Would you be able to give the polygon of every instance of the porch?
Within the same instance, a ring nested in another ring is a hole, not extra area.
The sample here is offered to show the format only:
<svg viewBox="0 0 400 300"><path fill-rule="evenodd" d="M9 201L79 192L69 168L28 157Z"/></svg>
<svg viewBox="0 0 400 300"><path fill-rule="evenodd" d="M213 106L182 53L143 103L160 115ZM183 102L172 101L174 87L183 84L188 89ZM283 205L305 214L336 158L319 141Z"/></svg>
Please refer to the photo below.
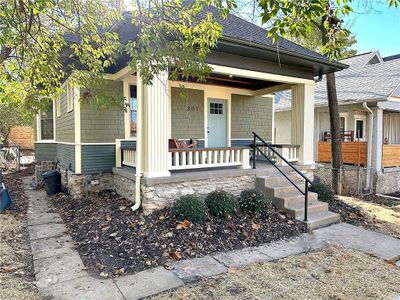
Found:
<svg viewBox="0 0 400 300"><path fill-rule="evenodd" d="M117 79L124 82L124 94L132 110L125 113L125 139L116 139L116 158L115 165L118 169L124 166L135 168L145 178L170 177L175 171L214 170L223 168L250 169L250 160L253 154L250 146L253 142L252 130L271 143L274 139L273 120L274 92L285 89L291 88L294 96L294 109L292 115L292 142L287 144L274 144L273 147L290 162L302 165L313 165L313 149L312 124L306 124L306 120L313 118L314 83L312 79L305 79L213 65L213 73L209 80L203 84L191 81L170 81L167 73L159 74L151 85L143 85L141 78L128 71ZM185 141L196 146L171 147L171 140ZM284 162L277 160L277 164L284 165ZM259 153L255 153L255 158L260 158Z"/></svg>

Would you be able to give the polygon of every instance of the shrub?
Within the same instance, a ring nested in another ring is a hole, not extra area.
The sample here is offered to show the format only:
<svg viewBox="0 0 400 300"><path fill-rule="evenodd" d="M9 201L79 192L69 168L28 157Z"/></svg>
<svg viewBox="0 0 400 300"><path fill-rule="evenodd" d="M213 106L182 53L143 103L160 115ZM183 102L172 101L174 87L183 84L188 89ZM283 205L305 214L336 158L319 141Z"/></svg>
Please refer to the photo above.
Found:
<svg viewBox="0 0 400 300"><path fill-rule="evenodd" d="M318 194L318 199L321 201L327 202L331 201L334 197L334 193L333 192L329 186L323 183L314 183L309 187L309 191L314 192Z"/></svg>
<svg viewBox="0 0 400 300"><path fill-rule="evenodd" d="M231 194L220 189L218 189L208 194L205 200L205 204L206 204L210 213L215 216L220 216L225 217L236 214L238 210L239 206L237 199Z"/></svg>
<svg viewBox="0 0 400 300"><path fill-rule="evenodd" d="M239 203L241 210L247 213L255 214L259 214L263 212L272 204L272 200L268 197L265 196L263 192L257 189L248 189L241 192L239 200Z"/></svg>
<svg viewBox="0 0 400 300"><path fill-rule="evenodd" d="M205 219L207 210L205 203L199 197L192 195L186 195L180 197L173 205L171 211L175 218L180 221L187 220L194 223L201 222Z"/></svg>

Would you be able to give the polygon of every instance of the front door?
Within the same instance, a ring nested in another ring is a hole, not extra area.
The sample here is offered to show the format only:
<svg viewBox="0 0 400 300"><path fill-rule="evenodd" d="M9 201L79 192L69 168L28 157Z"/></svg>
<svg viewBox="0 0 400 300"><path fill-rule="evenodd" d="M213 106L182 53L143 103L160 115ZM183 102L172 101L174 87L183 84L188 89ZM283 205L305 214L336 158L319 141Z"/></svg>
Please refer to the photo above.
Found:
<svg viewBox="0 0 400 300"><path fill-rule="evenodd" d="M227 101L219 99L209 99L208 102L208 147L227 147Z"/></svg>

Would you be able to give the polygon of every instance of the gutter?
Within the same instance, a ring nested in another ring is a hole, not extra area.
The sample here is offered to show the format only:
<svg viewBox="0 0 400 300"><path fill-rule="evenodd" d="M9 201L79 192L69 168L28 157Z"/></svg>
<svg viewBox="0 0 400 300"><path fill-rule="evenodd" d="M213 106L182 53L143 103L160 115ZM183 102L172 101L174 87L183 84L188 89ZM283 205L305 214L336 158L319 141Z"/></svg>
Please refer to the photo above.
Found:
<svg viewBox="0 0 400 300"><path fill-rule="evenodd" d="M135 179L135 204L131 208L133 212L140 208L141 204L141 186L142 160L142 156L143 142L142 144L143 136L143 120L142 116L143 112L143 88L141 76L138 73L137 80L137 97L138 101L137 106L137 111L139 112L137 115L137 122L136 153L136 165L135 172L136 170Z"/></svg>
<svg viewBox="0 0 400 300"><path fill-rule="evenodd" d="M279 53L282 54L290 55L290 56L314 62L328 66L334 67L340 70L346 69L350 66L339 62L332 62L316 58L311 56L305 55L284 49L284 48L279 47ZM252 48L258 48L262 50L266 50L277 54L277 50L276 46L270 46L254 42L253 41L250 45L249 41L224 36L219 39L219 41L224 41L238 44L246 46Z"/></svg>
<svg viewBox="0 0 400 300"><path fill-rule="evenodd" d="M370 171L372 163L372 153L373 125L373 111L368 107L367 102L363 102L363 107L368 111L369 115L368 137L368 141L367 160L367 168L366 181L366 185L370 190L371 186L371 180Z"/></svg>

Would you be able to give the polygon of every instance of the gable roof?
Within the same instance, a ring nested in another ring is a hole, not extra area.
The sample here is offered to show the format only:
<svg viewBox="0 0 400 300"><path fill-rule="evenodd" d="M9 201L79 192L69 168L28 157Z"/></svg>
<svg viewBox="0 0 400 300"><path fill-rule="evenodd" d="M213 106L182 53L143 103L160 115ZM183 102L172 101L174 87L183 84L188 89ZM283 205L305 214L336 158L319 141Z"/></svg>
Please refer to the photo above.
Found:
<svg viewBox="0 0 400 300"><path fill-rule="evenodd" d="M369 52L342 60L349 64L349 68L336 73L336 84L338 100L339 105L343 104L364 102L365 101L382 101L387 99L400 85L400 59L395 59L372 64L367 63L372 59L377 52ZM275 99L275 107L276 111L290 110L291 104L291 91L276 92ZM320 82L316 83L315 92L315 106L327 106L326 76Z"/></svg>
<svg viewBox="0 0 400 300"><path fill-rule="evenodd" d="M271 39L267 37L268 31L263 28L234 15L230 13L225 20L220 15L218 9L213 6L206 6L199 14L200 17L211 12L216 18L223 28L223 35L220 39L215 50L239 55L267 60L275 61L280 64L285 64L314 69L314 76L340 70L348 66L337 61L331 61L325 56L303 47L283 38L279 38L276 44L272 43ZM119 34L121 43L125 44L127 41L136 39L139 32L138 28L135 28L131 22L131 15L125 11L123 20L117 22L114 28ZM127 56L110 69L110 73L117 71L123 63L127 61Z"/></svg>

